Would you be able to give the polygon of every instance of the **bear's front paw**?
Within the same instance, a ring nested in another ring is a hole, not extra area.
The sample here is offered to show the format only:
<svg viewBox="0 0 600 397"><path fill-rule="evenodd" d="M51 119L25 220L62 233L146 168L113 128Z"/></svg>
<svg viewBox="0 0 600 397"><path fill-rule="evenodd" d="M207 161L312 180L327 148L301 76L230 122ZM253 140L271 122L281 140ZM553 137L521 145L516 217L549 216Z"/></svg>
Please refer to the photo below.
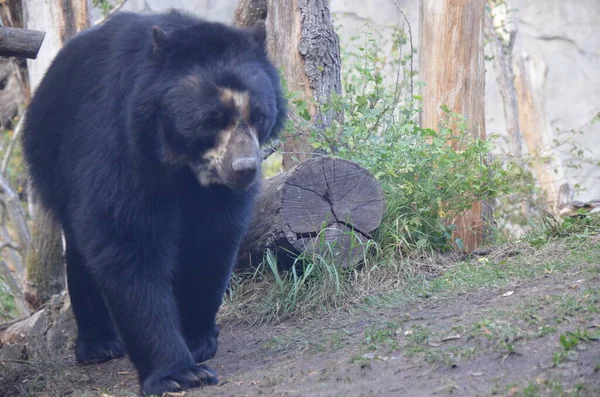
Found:
<svg viewBox="0 0 600 397"><path fill-rule="evenodd" d="M205 365L196 365L196 366L177 371L169 375L161 377L149 377L141 383L141 391L143 395L156 395L160 396L166 392L177 392L188 389L209 385L215 385L219 382L216 372L211 368Z"/></svg>
<svg viewBox="0 0 600 397"><path fill-rule="evenodd" d="M215 333L215 336L206 337L198 338L193 341L189 344L190 351L191 351L193 356L196 363L200 363L213 358L216 354L218 347L218 333Z"/></svg>
<svg viewBox="0 0 600 397"><path fill-rule="evenodd" d="M76 359L79 363L92 364L105 362L114 359L120 358L125 355L125 351L120 342L116 337L96 338L87 338L79 337L76 343Z"/></svg>

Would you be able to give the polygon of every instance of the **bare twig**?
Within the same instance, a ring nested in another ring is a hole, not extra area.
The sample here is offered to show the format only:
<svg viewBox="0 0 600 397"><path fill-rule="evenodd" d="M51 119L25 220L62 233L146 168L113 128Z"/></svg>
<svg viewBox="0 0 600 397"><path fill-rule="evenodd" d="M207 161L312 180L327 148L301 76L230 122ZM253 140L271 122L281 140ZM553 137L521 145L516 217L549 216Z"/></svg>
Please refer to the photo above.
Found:
<svg viewBox="0 0 600 397"><path fill-rule="evenodd" d="M25 316L29 314L29 311L25 302L23 293L20 282L17 279L9 267L8 263L5 261L0 261L0 277L4 282L13 296L16 310L18 316Z"/></svg>
<svg viewBox="0 0 600 397"><path fill-rule="evenodd" d="M532 205L542 212L547 215L548 219L552 220L554 225L560 225L560 223L558 219L550 212L539 205L535 202L531 196L527 196L527 198Z"/></svg>
<svg viewBox="0 0 600 397"><path fill-rule="evenodd" d="M9 248L16 251L20 251L21 248L15 245L11 242L5 242L1 244L0 245L0 251L1 251L6 248Z"/></svg>
<svg viewBox="0 0 600 397"><path fill-rule="evenodd" d="M121 3L116 6L106 15L102 18L97 21L92 23L92 27L93 26L99 25L103 23L119 11L127 2L127 0L123 0Z"/></svg>
<svg viewBox="0 0 600 397"><path fill-rule="evenodd" d="M262 159L264 160L277 151L277 148L281 146L281 142L279 139L275 139L270 145L264 145L262 149L261 150Z"/></svg>
<svg viewBox="0 0 600 397"><path fill-rule="evenodd" d="M9 218L13 225L17 233L19 240L19 244L25 252L30 245L31 237L23 209L19 201L18 195L15 193L6 180L3 175L0 175L0 200L2 200L7 210Z"/></svg>
<svg viewBox="0 0 600 397"><path fill-rule="evenodd" d="M21 116L17 125L14 129L13 134L11 137L3 159L1 164L0 173L5 177L8 169L9 162L15 147L18 141L19 136L23 127L24 122L23 121L23 117Z"/></svg>
<svg viewBox="0 0 600 397"><path fill-rule="evenodd" d="M408 28L410 47L411 54L410 61L410 92L411 98L413 98L414 84L413 79L414 69L413 64L414 52L412 32L411 26L407 17L403 10L401 8L396 0L392 0L398 10L401 14L407 24Z"/></svg>

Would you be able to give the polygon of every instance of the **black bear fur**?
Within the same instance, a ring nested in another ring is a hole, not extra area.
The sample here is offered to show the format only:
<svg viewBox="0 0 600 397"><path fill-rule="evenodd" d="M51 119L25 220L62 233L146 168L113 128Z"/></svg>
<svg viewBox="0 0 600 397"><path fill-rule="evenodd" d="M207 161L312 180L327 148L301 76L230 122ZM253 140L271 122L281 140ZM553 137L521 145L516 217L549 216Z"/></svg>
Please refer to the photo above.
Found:
<svg viewBox="0 0 600 397"><path fill-rule="evenodd" d="M206 168L204 154L221 144L219 136L243 110L247 118L235 124L240 147L213 156L211 165L223 168L224 158L249 149L251 137L258 145L277 135L284 123L286 108L278 74L266 56L264 24L254 29L240 29L206 21L175 11L163 14L147 15L120 12L103 24L75 35L58 54L34 94L26 115L22 143L33 187L45 208L60 222L65 236L68 287L78 328L76 355L78 362L101 362L128 354L138 373L143 394L159 394L218 382L215 371L201 363L216 354L218 331L215 320L231 274L239 244L247 228L260 179L251 160L245 159L237 169L249 166L252 171L226 178L213 169L203 170L205 179L199 179L190 163ZM244 109L235 108L223 92L245 93Z"/></svg>

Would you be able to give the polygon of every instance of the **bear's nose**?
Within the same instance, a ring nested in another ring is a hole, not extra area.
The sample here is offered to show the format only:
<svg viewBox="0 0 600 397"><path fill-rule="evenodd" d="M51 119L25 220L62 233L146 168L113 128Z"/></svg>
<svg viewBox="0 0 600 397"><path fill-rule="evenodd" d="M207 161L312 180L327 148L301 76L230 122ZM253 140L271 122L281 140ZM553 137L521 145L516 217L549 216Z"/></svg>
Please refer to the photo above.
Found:
<svg viewBox="0 0 600 397"><path fill-rule="evenodd" d="M258 162L256 158L250 157L243 158L237 159L232 162L232 168L240 177L245 178L252 178L256 173L258 169Z"/></svg>

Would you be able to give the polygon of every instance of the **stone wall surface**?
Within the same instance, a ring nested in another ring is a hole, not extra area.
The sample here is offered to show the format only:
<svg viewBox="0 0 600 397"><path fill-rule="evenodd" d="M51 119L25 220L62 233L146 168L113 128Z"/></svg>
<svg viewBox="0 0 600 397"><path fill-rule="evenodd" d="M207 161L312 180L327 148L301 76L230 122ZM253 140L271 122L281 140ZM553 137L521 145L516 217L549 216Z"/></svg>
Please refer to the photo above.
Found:
<svg viewBox="0 0 600 397"><path fill-rule="evenodd" d="M557 129L562 130L578 129L591 119L593 114L600 111L600 0L513 0L512 4L518 14L518 32L514 51L525 51L535 62L543 62L547 68L546 83L544 87L545 109L549 129L554 138L558 134ZM415 47L418 43L419 0L331 0L331 7L342 43L348 43L348 39L362 31L368 22L370 29L389 35L390 27L404 22L396 4L404 10L411 25ZM238 0L129 0L123 9L137 11L163 11L173 7L190 11L211 20L229 22ZM502 135L505 128L503 111L492 62L488 61L486 79L486 127L488 134L494 133ZM573 184L578 183L587 189L577 197L583 200L600 198L600 166L586 166L582 169L566 170L566 179ZM600 161L600 124L587 128L579 140L582 148L592 150L596 159Z"/></svg>

